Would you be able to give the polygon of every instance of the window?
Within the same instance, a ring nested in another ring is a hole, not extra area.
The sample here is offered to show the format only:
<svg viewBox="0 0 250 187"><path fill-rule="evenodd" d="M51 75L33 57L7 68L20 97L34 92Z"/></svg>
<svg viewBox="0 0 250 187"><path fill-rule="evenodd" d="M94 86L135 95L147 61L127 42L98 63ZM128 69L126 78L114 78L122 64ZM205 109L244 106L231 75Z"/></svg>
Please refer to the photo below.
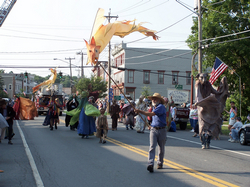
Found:
<svg viewBox="0 0 250 187"><path fill-rule="evenodd" d="M188 71L186 73L186 83L187 85L191 85L191 73L192 72Z"/></svg>
<svg viewBox="0 0 250 187"><path fill-rule="evenodd" d="M150 71L146 70L148 71L144 70L144 77L143 81L144 79L143 83L145 84L149 84L150 82Z"/></svg>
<svg viewBox="0 0 250 187"><path fill-rule="evenodd" d="M172 84L174 85L178 84L178 73L180 72L176 71L173 71L172 74Z"/></svg>
<svg viewBox="0 0 250 187"><path fill-rule="evenodd" d="M158 71L158 84L164 84L164 71Z"/></svg>
<svg viewBox="0 0 250 187"><path fill-rule="evenodd" d="M12 84L9 84L9 85L8 89L11 90L12 88Z"/></svg>
<svg viewBox="0 0 250 187"><path fill-rule="evenodd" d="M128 70L128 83L134 83L134 70Z"/></svg>

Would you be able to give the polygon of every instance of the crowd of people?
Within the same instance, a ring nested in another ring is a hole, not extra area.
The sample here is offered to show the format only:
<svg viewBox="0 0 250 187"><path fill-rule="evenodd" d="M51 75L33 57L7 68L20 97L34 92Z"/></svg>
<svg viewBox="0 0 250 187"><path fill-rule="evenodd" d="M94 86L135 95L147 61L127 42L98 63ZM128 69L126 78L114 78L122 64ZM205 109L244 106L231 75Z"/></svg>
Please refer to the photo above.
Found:
<svg viewBox="0 0 250 187"><path fill-rule="evenodd" d="M154 172L154 163L156 148L157 144L159 149L158 152L157 169L161 169L163 166L164 150L166 139L166 135L167 131L172 132L176 132L176 124L175 122L177 114L176 106L171 97L171 101L167 98L162 96L158 93L154 93L154 95L147 98L141 95L136 103L130 98L126 104L123 99L117 102L114 98L111 103L109 113L112 120L112 131L117 131L117 127L119 122L124 124L127 130L136 130L137 133L143 133L147 127L150 131L149 139L150 143L147 171ZM105 144L109 128L107 117L107 102L102 102L105 100L99 100L98 97L100 92L98 91L93 92L90 84L87 93L80 99L74 93L69 99L66 104L67 110L65 120L65 126L68 127L70 126L70 130L77 130L77 133L84 138L88 139L92 134L99 138L99 143ZM16 118L17 114L14 110L15 105L8 104L5 99L0 99L0 125L1 135L0 144L5 136L8 140L8 144L12 145L13 129L13 120ZM48 107L49 108L43 124L49 126L51 130L56 129L59 122L59 108L61 107L59 101L52 94ZM230 116L228 128L230 131L230 142L238 142L239 140L238 132L242 125L241 118L237 116L237 109L235 106L234 102L231 102L231 107L230 111L226 111ZM199 135L198 113L197 108L194 104L190 109L189 117L191 128L192 128L190 132L194 132L193 138ZM6 120L7 124L2 122Z"/></svg>

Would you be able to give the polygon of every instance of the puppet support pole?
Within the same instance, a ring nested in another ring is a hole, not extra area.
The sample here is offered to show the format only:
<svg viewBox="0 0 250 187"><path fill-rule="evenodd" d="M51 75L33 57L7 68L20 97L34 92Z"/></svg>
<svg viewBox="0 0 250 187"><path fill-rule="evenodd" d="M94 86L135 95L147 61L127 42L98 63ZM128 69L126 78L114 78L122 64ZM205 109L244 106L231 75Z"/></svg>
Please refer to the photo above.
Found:
<svg viewBox="0 0 250 187"><path fill-rule="evenodd" d="M104 66L100 63L99 64L102 68L112 81L117 87L127 100L134 109L136 108L134 106L126 96L122 90L121 90L117 84L113 79L109 73L105 70ZM143 119L140 113L138 114L147 126L150 127L150 126L147 122L147 121Z"/></svg>

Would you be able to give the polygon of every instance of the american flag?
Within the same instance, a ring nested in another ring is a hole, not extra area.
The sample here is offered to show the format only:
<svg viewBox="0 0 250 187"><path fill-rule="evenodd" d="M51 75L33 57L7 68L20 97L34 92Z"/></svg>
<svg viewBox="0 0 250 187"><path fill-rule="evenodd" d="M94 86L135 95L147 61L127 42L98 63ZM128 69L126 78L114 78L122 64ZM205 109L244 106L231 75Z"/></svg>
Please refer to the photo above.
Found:
<svg viewBox="0 0 250 187"><path fill-rule="evenodd" d="M216 81L221 74L229 67L224 63L217 57L216 57L215 61L211 74L209 81L212 84Z"/></svg>
<svg viewBox="0 0 250 187"><path fill-rule="evenodd" d="M8 94L6 87L3 91L7 94Z"/></svg>

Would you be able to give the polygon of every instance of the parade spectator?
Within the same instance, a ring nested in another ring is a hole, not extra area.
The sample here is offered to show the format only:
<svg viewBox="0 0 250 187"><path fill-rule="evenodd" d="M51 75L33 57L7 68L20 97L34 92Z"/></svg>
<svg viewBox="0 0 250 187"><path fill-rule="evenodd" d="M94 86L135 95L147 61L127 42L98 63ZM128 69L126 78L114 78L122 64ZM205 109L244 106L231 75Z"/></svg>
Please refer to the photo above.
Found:
<svg viewBox="0 0 250 187"><path fill-rule="evenodd" d="M189 132L193 132L196 130L194 130L198 122L198 111L196 106L194 105L192 106L191 107L189 115L190 123L190 124L192 128L193 129Z"/></svg>
<svg viewBox="0 0 250 187"><path fill-rule="evenodd" d="M144 133L145 127L146 126L145 121L147 124L146 120L147 120L145 115L141 114L142 115L137 115L136 118L136 124L135 126L137 133ZM147 111L147 106L146 102L143 101L144 97L142 94L139 98L139 100L136 105L136 107L138 110Z"/></svg>
<svg viewBox="0 0 250 187"><path fill-rule="evenodd" d="M230 130L232 126L233 126L236 121L235 119L237 115L236 111L235 110L235 106L232 105L230 111L231 112L229 112L225 110L229 115L230 113L230 116L228 128Z"/></svg>
<svg viewBox="0 0 250 187"><path fill-rule="evenodd" d="M153 96L147 97L152 101L153 107L154 107L152 112L144 111L136 109L135 110L136 113L140 113L147 116L151 116L152 118L152 123L150 127L149 125L150 133L149 137L150 139L150 144L148 160L148 164L147 169L149 172L153 172L154 170L155 150L158 143L158 150L157 169L162 169L163 167L163 161L165 149L166 135L167 130L166 129L166 110L163 104L165 102L161 95L158 93L154 93Z"/></svg>
<svg viewBox="0 0 250 187"><path fill-rule="evenodd" d="M101 115L99 116L97 120L97 124L96 126L97 130L96 137L100 138L99 144L100 143L101 143L105 144L106 142L105 138L107 137L108 127L108 125L107 116L104 115L105 111L103 107L101 110L100 108L100 111Z"/></svg>
<svg viewBox="0 0 250 187"><path fill-rule="evenodd" d="M176 115L177 111L176 106L174 103L171 111L171 114L174 121L176 120Z"/></svg>
<svg viewBox="0 0 250 187"><path fill-rule="evenodd" d="M169 132L176 132L176 125L175 120L174 122L172 117L171 121L172 120L169 128Z"/></svg>
<svg viewBox="0 0 250 187"><path fill-rule="evenodd" d="M239 141L239 137L238 133L240 129L243 125L241 121L241 118L240 117L236 117L236 123L232 126L230 130L231 130L230 137L231 137L231 141L229 138L228 142L229 141L233 143L238 143Z"/></svg>
<svg viewBox="0 0 250 187"><path fill-rule="evenodd" d="M112 131L117 130L117 126L120 110L120 108L115 99L113 99L112 104L110 107L110 115L112 119Z"/></svg>
<svg viewBox="0 0 250 187"><path fill-rule="evenodd" d="M7 106L7 104L5 100L4 99L0 99L0 112L6 120L9 126L8 129L8 144L12 145L13 144L11 140L12 140L13 134L13 121L16 114L12 107L11 106Z"/></svg>

